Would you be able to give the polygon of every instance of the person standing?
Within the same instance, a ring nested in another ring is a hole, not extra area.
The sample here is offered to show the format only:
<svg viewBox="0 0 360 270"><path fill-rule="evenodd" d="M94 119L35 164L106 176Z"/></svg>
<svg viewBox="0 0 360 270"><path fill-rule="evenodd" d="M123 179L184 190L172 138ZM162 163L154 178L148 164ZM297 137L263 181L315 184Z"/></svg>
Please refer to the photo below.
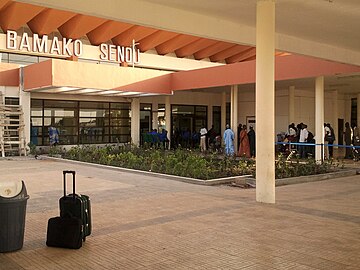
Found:
<svg viewBox="0 0 360 270"><path fill-rule="evenodd" d="M249 137L248 139L247 129L246 125L243 125L242 130L240 134L240 140L239 155L240 157L244 157L249 158L251 157L250 150Z"/></svg>
<svg viewBox="0 0 360 270"><path fill-rule="evenodd" d="M240 134L242 130L242 125L243 124L239 123L237 129L237 145L240 146Z"/></svg>
<svg viewBox="0 0 360 270"><path fill-rule="evenodd" d="M210 130L207 133L207 149L210 149L214 147L216 135L217 135L215 129L214 130L214 125L212 125Z"/></svg>
<svg viewBox="0 0 360 270"><path fill-rule="evenodd" d="M225 154L228 155L234 155L234 145L233 141L235 136L234 132L231 130L229 125L227 123L224 133L223 137L225 145Z"/></svg>
<svg viewBox="0 0 360 270"><path fill-rule="evenodd" d="M349 147L352 143L351 133L351 129L348 121L347 123L346 121L345 125L344 138L345 144L347 147L345 149L345 159L352 159L352 151L351 147Z"/></svg>
<svg viewBox="0 0 360 270"><path fill-rule="evenodd" d="M299 148L299 152L300 158L306 158L306 145L302 145L302 143L306 143L307 141L308 135L307 126L306 124L302 124L302 129L300 130L299 143L300 143Z"/></svg>
<svg viewBox="0 0 360 270"><path fill-rule="evenodd" d="M59 142L59 132L56 126L50 126L48 129L49 136L49 140L50 146L56 146Z"/></svg>
<svg viewBox="0 0 360 270"><path fill-rule="evenodd" d="M328 124L324 124L325 128L325 141L329 142L328 143L328 157L329 159L333 157L333 146L332 146L335 140L335 134L333 129L330 124L331 123L326 123Z"/></svg>
<svg viewBox="0 0 360 270"><path fill-rule="evenodd" d="M256 155L256 150L255 146L256 140L255 132L252 126L250 126L248 134L248 136L250 147L250 155L251 157L255 157Z"/></svg>
<svg viewBox="0 0 360 270"><path fill-rule="evenodd" d="M358 143L358 141L360 137L358 128L356 124L354 124L356 123L352 124L352 144L354 144Z"/></svg>
<svg viewBox="0 0 360 270"><path fill-rule="evenodd" d="M200 148L201 152L205 152L207 148L206 149L206 145L207 129L204 127L200 129Z"/></svg>

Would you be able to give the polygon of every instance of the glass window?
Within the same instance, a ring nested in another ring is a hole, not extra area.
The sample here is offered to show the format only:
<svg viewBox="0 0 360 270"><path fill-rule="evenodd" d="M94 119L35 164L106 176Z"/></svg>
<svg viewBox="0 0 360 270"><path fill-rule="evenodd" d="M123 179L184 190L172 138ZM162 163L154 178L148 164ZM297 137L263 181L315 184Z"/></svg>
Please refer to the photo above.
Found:
<svg viewBox="0 0 360 270"><path fill-rule="evenodd" d="M186 114L194 114L194 106L180 105L173 105L172 108L172 113L175 114L181 114L185 115Z"/></svg>
<svg viewBox="0 0 360 270"><path fill-rule="evenodd" d="M357 110L358 102L357 98L352 98L351 101L351 122L352 126L353 124L357 125Z"/></svg>
<svg viewBox="0 0 360 270"><path fill-rule="evenodd" d="M221 106L213 106L213 121L214 129L216 133L220 133L221 129L221 124L222 126L221 119Z"/></svg>
<svg viewBox="0 0 360 270"><path fill-rule="evenodd" d="M131 128L129 127L111 127L110 130L110 134L123 134L127 135L125 134L130 134L131 132Z"/></svg>
<svg viewBox="0 0 360 270"><path fill-rule="evenodd" d="M140 111L151 111L152 109L152 104L140 104Z"/></svg>
<svg viewBox="0 0 360 270"><path fill-rule="evenodd" d="M17 54L9 54L9 63L25 64L26 65L34 63L38 63L38 56L27 55Z"/></svg>
<svg viewBox="0 0 360 270"><path fill-rule="evenodd" d="M31 99L31 107L34 108L41 108L42 110L43 106L43 100L33 99Z"/></svg>
<svg viewBox="0 0 360 270"><path fill-rule="evenodd" d="M8 105L19 105L19 98L11 97L5 97L5 104Z"/></svg>
<svg viewBox="0 0 360 270"><path fill-rule="evenodd" d="M128 118L132 117L130 115L130 110L111 110L110 112L110 116L113 118L117 118L119 117L124 118Z"/></svg>
<svg viewBox="0 0 360 270"><path fill-rule="evenodd" d="M79 122L80 126L99 126L99 125L103 126L105 122L103 118L79 118Z"/></svg>
<svg viewBox="0 0 360 270"><path fill-rule="evenodd" d="M37 117L31 117L31 122L32 126L39 126L41 127L43 123L43 118Z"/></svg>
<svg viewBox="0 0 360 270"><path fill-rule="evenodd" d="M80 102L79 106L80 106L81 109L86 108L103 109L109 109L109 103L101 102Z"/></svg>
<svg viewBox="0 0 360 270"><path fill-rule="evenodd" d="M42 108L37 108L33 107L32 109L31 107L31 116L36 116L41 117L43 115L43 111Z"/></svg>
<svg viewBox="0 0 360 270"><path fill-rule="evenodd" d="M207 107L205 106L195 106L195 116L200 117L206 117L207 113Z"/></svg>
<svg viewBox="0 0 360 270"><path fill-rule="evenodd" d="M130 126L131 124L131 120L130 118L126 119L116 118L112 118L114 119L110 119L110 125L113 126Z"/></svg>
<svg viewBox="0 0 360 270"><path fill-rule="evenodd" d="M44 107L47 108L77 108L77 102L75 101L70 101L52 100L44 100Z"/></svg>
<svg viewBox="0 0 360 270"><path fill-rule="evenodd" d="M60 133L59 138L59 144L67 145L76 144L78 143L78 137L76 136L69 136L61 135Z"/></svg>
<svg viewBox="0 0 360 270"><path fill-rule="evenodd" d="M227 124L230 124L230 103L226 103L226 123L225 122L224 126Z"/></svg>
<svg viewBox="0 0 360 270"><path fill-rule="evenodd" d="M113 109L128 110L132 109L131 108L131 104L129 103L110 103L110 108Z"/></svg>
<svg viewBox="0 0 360 270"><path fill-rule="evenodd" d="M129 112L130 108L130 103L89 102L81 101L44 100L31 99L31 119L32 123L31 140L36 145L49 145L48 127L53 126L57 127L59 131L59 138L60 144L95 143L126 142L130 142L130 129L131 121Z"/></svg>
<svg viewBox="0 0 360 270"><path fill-rule="evenodd" d="M77 135L78 130L77 127L70 127L62 126L58 128L59 132L59 136L68 135Z"/></svg>
<svg viewBox="0 0 360 270"><path fill-rule="evenodd" d="M79 114L80 117L105 117L109 115L109 111L108 110L100 109L82 109L81 107Z"/></svg>
<svg viewBox="0 0 360 270"><path fill-rule="evenodd" d="M47 117L70 117L72 118L76 116L76 113L74 109L58 108L45 108L44 111L44 116Z"/></svg>
<svg viewBox="0 0 360 270"><path fill-rule="evenodd" d="M0 62L7 63L9 62L9 54L7 53L0 53Z"/></svg>

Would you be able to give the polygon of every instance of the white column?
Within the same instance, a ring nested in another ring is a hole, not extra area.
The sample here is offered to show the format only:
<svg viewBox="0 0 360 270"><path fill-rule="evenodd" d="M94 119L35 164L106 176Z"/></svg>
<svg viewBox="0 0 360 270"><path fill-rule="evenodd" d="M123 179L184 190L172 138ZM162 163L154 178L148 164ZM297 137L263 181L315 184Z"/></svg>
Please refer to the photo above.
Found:
<svg viewBox="0 0 360 270"><path fill-rule="evenodd" d="M225 130L225 127L227 123L226 122L226 92L222 92L221 110L221 134L222 138Z"/></svg>
<svg viewBox="0 0 360 270"><path fill-rule="evenodd" d="M338 144L339 140L338 127L338 92L339 91L335 90L333 91L332 92L332 120L331 125L333 128L335 133L336 139L337 140L333 143L335 144Z"/></svg>
<svg viewBox="0 0 360 270"><path fill-rule="evenodd" d="M238 116L238 85L232 85L231 88L231 97L232 95L231 103L231 107L232 111L231 118L230 123L231 121L231 128L234 132L235 136L234 143L235 151L236 153L238 148L237 141L237 134Z"/></svg>
<svg viewBox="0 0 360 270"><path fill-rule="evenodd" d="M316 143L319 144L324 144L324 78L322 75L321 77L317 77L315 83L315 135ZM322 150L320 145L315 146L315 159L318 163L319 162L324 159L324 147Z"/></svg>
<svg viewBox="0 0 360 270"><path fill-rule="evenodd" d="M275 27L275 0L261 0L257 2L256 37L256 128L257 133L256 140L256 201L266 203L275 203L275 152L274 137L270 135L275 133L275 100L274 81Z"/></svg>
<svg viewBox="0 0 360 270"><path fill-rule="evenodd" d="M31 94L20 90L19 97L19 104L22 106L24 123L25 125L24 129L25 137L25 146L27 146L31 139Z"/></svg>
<svg viewBox="0 0 360 270"><path fill-rule="evenodd" d="M171 111L170 96L166 96L165 99L165 122L166 130L168 131L169 147L170 149L172 133L171 124Z"/></svg>
<svg viewBox="0 0 360 270"><path fill-rule="evenodd" d="M152 129L157 129L158 131L158 103L157 101L153 101L152 104Z"/></svg>
<svg viewBox="0 0 360 270"><path fill-rule="evenodd" d="M139 145L140 139L140 102L139 98L133 98L131 104L131 135L132 143L137 146Z"/></svg>
<svg viewBox="0 0 360 270"><path fill-rule="evenodd" d="M357 96L357 126L359 130L360 127L360 92Z"/></svg>
<svg viewBox="0 0 360 270"><path fill-rule="evenodd" d="M288 120L289 124L294 123L295 123L295 86L290 86L289 89L289 100L288 98L289 108L288 114L289 119Z"/></svg>

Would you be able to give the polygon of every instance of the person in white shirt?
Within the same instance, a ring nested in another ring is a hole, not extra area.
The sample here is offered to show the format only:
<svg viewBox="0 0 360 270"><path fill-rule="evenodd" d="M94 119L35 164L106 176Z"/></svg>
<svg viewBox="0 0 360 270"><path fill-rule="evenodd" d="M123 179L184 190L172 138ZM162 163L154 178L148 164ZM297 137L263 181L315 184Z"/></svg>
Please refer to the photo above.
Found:
<svg viewBox="0 0 360 270"><path fill-rule="evenodd" d="M207 129L204 127L200 129L200 148L201 152L207 151L206 150L206 141Z"/></svg>
<svg viewBox="0 0 360 270"><path fill-rule="evenodd" d="M305 143L307 142L308 134L307 125L305 124L304 123L300 132L299 143ZM306 146L304 145L299 145L299 152L300 158L306 158Z"/></svg>

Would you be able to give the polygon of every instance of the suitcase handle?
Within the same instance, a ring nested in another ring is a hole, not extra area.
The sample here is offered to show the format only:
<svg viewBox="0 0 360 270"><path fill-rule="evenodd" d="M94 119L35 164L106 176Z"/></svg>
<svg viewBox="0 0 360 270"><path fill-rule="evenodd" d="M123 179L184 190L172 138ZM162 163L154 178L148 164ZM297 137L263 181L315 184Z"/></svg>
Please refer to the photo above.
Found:
<svg viewBox="0 0 360 270"><path fill-rule="evenodd" d="M66 174L72 174L73 178L73 197L75 200L75 171L68 170L64 170L63 173L63 181L64 189L63 187L64 191L64 197L66 197Z"/></svg>

